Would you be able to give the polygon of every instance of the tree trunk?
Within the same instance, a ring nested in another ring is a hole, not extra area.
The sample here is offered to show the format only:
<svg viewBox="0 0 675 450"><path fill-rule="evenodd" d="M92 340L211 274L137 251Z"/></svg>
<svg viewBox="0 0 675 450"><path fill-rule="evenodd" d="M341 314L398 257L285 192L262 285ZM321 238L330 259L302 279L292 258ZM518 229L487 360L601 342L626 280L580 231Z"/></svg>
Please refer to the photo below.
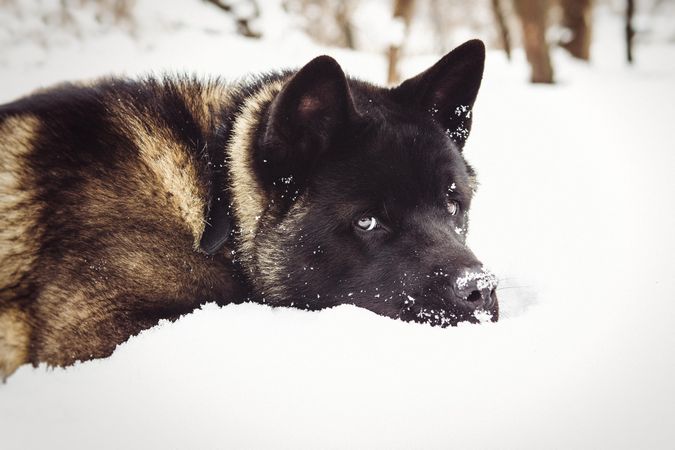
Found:
<svg viewBox="0 0 675 450"><path fill-rule="evenodd" d="M400 42L391 42L388 52L388 81L391 85L399 82L401 78L398 67L402 49L405 39L401 39ZM393 16L393 20L398 21L402 21L404 25L404 36L407 35L411 20L414 7L414 0L395 0Z"/></svg>
<svg viewBox="0 0 675 450"><path fill-rule="evenodd" d="M590 49L592 33L592 12L593 0L561 0L562 14L562 24L571 31L571 38L568 42L561 43L561 47L565 48L571 55L579 59L586 61L590 61Z"/></svg>
<svg viewBox="0 0 675 450"><path fill-rule="evenodd" d="M511 44L509 31L506 22L501 2L501 0L491 0L492 8L498 29L502 46L506 54L508 60L511 60Z"/></svg>
<svg viewBox="0 0 675 450"><path fill-rule="evenodd" d="M548 0L514 0L515 8L521 22L523 34L523 41L527 58L531 67L531 83L554 83L552 66L546 36L548 9L549 4Z"/></svg>
<svg viewBox="0 0 675 450"><path fill-rule="evenodd" d="M336 21L342 32L346 48L356 49L353 29L351 21L351 6L349 1L340 1L337 7L335 14Z"/></svg>
<svg viewBox="0 0 675 450"><path fill-rule="evenodd" d="M634 60L633 55L633 41L635 33L633 26L634 4L634 0L627 0L625 29L626 49L626 54L628 63L632 64Z"/></svg>

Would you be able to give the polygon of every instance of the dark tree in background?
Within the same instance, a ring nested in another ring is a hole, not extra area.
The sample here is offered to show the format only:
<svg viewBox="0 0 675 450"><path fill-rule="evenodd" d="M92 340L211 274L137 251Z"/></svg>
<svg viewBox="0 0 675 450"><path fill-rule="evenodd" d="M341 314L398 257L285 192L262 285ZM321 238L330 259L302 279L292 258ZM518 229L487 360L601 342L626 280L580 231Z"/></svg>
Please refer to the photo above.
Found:
<svg viewBox="0 0 675 450"><path fill-rule="evenodd" d="M401 55L403 44L403 42L392 42L388 50L388 83L393 84L399 82L401 78L399 71L399 62ZM393 20L402 22L405 28L404 33L409 29L412 18L414 7L414 0L394 0Z"/></svg>
<svg viewBox="0 0 675 450"><path fill-rule="evenodd" d="M658 20L662 14L672 14L675 0L645 0L640 3L641 17L654 20L654 25L642 20L637 35L633 21L638 3L633 0L344 0L280 0L289 24L299 27L310 37L323 45L385 54L387 62L387 79L390 84L401 82L400 66L404 51L412 53L428 52L445 53L468 37L481 37L490 48L502 48L510 61L514 47L522 44L530 69L530 81L534 83L554 83L554 69L550 53L552 44L565 49L572 56L584 61L590 61L593 35L593 10L596 5L617 15L623 15L623 29L618 26L616 38L625 42L625 57L631 65L634 61L634 45L637 38L646 40L663 35ZM121 28L134 37L145 18L137 17L137 0L64 0L45 2L36 20L24 21L24 16L32 16L25 0L0 0L0 5L9 21L2 26L9 31L0 35L0 44L5 45L30 40L46 48L51 45L51 37L40 29L45 25L59 27L60 31L80 39L102 31ZM228 22L234 22L239 35L254 38L260 37L266 30L260 27L267 22L258 19L273 5L265 0L185 0L189 2L208 4L214 16L222 16L224 28L230 29ZM187 15L185 24L172 22L169 26L199 26ZM671 41L675 42L675 32L666 30ZM12 26L12 13L17 17L17 26ZM559 34L557 26L566 31Z"/></svg>
<svg viewBox="0 0 675 450"><path fill-rule="evenodd" d="M501 0L491 0L491 4L493 13L498 30L498 32L502 47L506 54L508 60L511 60L511 41L510 34L504 13L503 6Z"/></svg>
<svg viewBox="0 0 675 450"><path fill-rule="evenodd" d="M215 6L233 17L236 23L238 33L246 37L257 38L261 37L261 33L253 29L251 23L260 16L260 9L256 0L251 0L235 2L226 0L203 0ZM246 7L242 8L242 3Z"/></svg>
<svg viewBox="0 0 675 450"><path fill-rule="evenodd" d="M560 0L562 12L562 25L568 29L570 33L570 38L564 42L560 43L561 47L565 48L571 55L579 59L586 61L590 61L590 50L592 34L592 6L593 0Z"/></svg>
<svg viewBox="0 0 675 450"><path fill-rule="evenodd" d="M626 55L628 63L633 64L633 41L635 33L633 26L633 18L635 7L633 0L627 0L626 10L625 17L625 29L626 51Z"/></svg>
<svg viewBox="0 0 675 450"><path fill-rule="evenodd" d="M549 47L546 38L546 33L548 21L549 0L514 0L514 5L521 22L523 43L527 59L531 67L531 82L536 83L554 83L554 78L553 69L549 52Z"/></svg>
<svg viewBox="0 0 675 450"><path fill-rule="evenodd" d="M352 49L356 49L356 46L353 28L351 21L352 9L352 2L348 1L339 1L335 13L338 25L344 38L346 47Z"/></svg>

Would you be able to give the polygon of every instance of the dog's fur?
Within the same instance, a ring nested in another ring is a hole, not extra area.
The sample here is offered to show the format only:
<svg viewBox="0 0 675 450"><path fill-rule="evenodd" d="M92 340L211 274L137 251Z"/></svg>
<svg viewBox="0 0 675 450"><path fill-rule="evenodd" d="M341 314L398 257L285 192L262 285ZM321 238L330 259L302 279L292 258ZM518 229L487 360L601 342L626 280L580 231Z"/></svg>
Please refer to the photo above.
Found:
<svg viewBox="0 0 675 450"><path fill-rule="evenodd" d="M475 311L485 311L497 320L496 284L465 245L468 209L476 181L461 152L471 126L471 111L483 74L484 46L473 40L451 52L427 71L390 90L346 77L337 63L327 56L317 58L298 71L269 74L239 84L174 77L136 81L112 78L89 85L62 85L0 107L0 374L8 375L23 363L61 365L109 355L120 342L165 318L172 320L206 302L230 303L251 300L274 305L318 309L343 303L355 304L391 317L443 325L476 319Z"/></svg>

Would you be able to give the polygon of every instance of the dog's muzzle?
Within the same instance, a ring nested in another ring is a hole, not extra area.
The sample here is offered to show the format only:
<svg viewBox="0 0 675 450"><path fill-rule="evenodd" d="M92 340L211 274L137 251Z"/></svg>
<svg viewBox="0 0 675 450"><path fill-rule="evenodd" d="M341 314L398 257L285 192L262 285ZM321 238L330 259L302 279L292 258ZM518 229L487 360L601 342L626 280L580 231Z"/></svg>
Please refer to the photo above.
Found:
<svg viewBox="0 0 675 450"><path fill-rule="evenodd" d="M477 265L462 270L455 280L452 288L453 296L452 301L466 310L475 310L482 309L488 311L494 307L497 301L496 294L496 289L498 284L498 280L495 274L485 268L481 265Z"/></svg>

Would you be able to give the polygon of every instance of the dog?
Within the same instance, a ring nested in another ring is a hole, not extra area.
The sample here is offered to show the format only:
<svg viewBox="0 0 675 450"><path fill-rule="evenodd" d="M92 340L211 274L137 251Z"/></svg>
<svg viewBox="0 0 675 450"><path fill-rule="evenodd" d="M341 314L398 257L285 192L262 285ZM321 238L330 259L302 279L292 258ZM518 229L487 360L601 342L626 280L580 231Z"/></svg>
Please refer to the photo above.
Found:
<svg viewBox="0 0 675 450"><path fill-rule="evenodd" d="M60 366L110 355L118 344L163 319L173 320L206 302L237 303L248 301L314 310L350 303L392 318L444 326L498 319L497 281L466 246L469 209L477 178L462 154L472 123L472 108L482 80L485 52L482 42L473 39L450 52L429 69L391 89L347 77L334 59L320 55L299 70L272 73L236 82L190 77L150 77L139 80L108 78L89 84L63 84L0 106L0 373L6 377L24 363Z"/></svg>

